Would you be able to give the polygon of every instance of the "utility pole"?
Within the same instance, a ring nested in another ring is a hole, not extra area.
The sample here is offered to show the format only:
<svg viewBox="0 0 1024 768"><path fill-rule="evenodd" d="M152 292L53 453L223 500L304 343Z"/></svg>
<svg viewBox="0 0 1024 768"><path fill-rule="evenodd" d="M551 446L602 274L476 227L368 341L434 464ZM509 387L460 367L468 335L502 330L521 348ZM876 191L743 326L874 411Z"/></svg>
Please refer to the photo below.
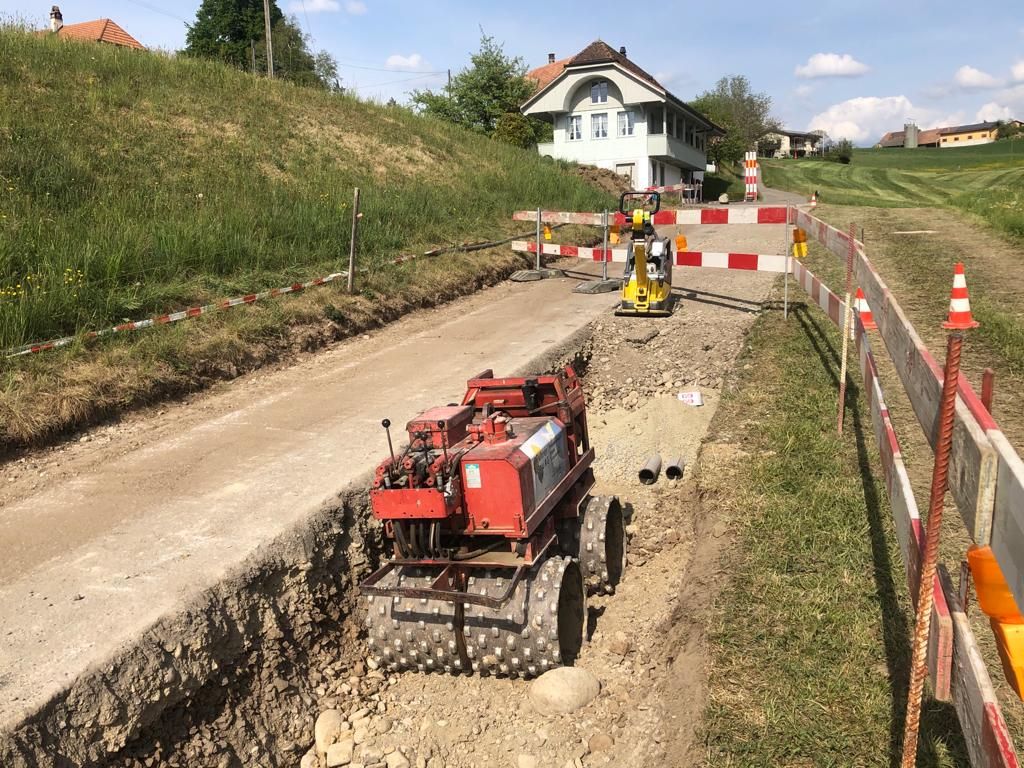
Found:
<svg viewBox="0 0 1024 768"><path fill-rule="evenodd" d="M451 72L450 67L447 71L447 84L448 98L451 99Z"/></svg>
<svg viewBox="0 0 1024 768"><path fill-rule="evenodd" d="M257 70L256 63L255 43L254 40L250 40L251 52L251 58L252 74L255 75Z"/></svg>
<svg viewBox="0 0 1024 768"><path fill-rule="evenodd" d="M271 28L270 5L270 0L264 0L265 31L267 58L267 67L268 77L272 79L274 76L274 69Z"/></svg>

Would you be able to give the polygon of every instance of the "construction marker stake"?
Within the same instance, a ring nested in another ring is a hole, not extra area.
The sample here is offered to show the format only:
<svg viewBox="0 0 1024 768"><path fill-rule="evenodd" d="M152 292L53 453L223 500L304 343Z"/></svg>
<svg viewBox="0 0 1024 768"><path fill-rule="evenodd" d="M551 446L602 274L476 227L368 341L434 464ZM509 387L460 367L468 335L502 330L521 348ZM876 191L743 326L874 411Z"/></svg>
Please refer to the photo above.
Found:
<svg viewBox="0 0 1024 768"><path fill-rule="evenodd" d="M939 408L939 431L935 450L928 519L926 523L925 544L918 584L917 612L913 640L911 674L908 695L901 768L915 768L924 680L927 674L927 651L934 592L934 584L945 494L947 486L963 338L962 331L978 326L971 314L962 263L957 263L955 270L948 320L942 326L949 331L942 392Z"/></svg>
<svg viewBox="0 0 1024 768"><path fill-rule="evenodd" d="M856 226L851 222L849 229L849 242L847 254L846 271L845 308L842 330L842 341L841 366L839 386L838 417L838 434L842 436L844 423L848 353L852 316L852 303L851 299L853 264L855 252L855 242Z"/></svg>

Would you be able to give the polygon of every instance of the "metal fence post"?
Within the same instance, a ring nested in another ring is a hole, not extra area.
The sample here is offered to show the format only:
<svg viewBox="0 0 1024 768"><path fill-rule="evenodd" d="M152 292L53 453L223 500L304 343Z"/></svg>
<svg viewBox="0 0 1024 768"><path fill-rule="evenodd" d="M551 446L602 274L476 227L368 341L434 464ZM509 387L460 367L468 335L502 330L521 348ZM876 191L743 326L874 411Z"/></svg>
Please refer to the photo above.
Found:
<svg viewBox="0 0 1024 768"><path fill-rule="evenodd" d="M542 211L539 207L536 212L536 270L539 271L542 269Z"/></svg>
<svg viewBox="0 0 1024 768"><path fill-rule="evenodd" d="M788 320L788 295L789 277L791 270L791 242L789 219L789 208L787 205L787 214L786 223L784 229L785 266L784 281L784 320Z"/></svg>
<svg viewBox="0 0 1024 768"><path fill-rule="evenodd" d="M851 223L848 230L849 242L846 266L845 312L842 327L842 345L839 388L839 394L837 426L838 435L842 436L843 432L845 405L848 352L852 325L852 282L854 257L856 250L856 225Z"/></svg>
<svg viewBox="0 0 1024 768"><path fill-rule="evenodd" d="M603 213L603 240L602 263L602 280L607 282L608 276L608 264L609 230L608 211L606 208Z"/></svg>
<svg viewBox="0 0 1024 768"><path fill-rule="evenodd" d="M354 278L358 223L360 216L359 210L360 204L360 190L357 186L354 191L350 243L350 248L347 279L347 290L349 294L354 293Z"/></svg>

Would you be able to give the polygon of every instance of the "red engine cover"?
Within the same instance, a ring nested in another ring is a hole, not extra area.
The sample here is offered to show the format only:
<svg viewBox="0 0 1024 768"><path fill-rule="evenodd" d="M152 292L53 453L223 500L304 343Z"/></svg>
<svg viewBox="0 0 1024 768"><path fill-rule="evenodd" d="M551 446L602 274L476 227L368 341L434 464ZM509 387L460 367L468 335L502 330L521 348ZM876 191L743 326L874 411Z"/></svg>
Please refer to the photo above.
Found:
<svg viewBox="0 0 1024 768"><path fill-rule="evenodd" d="M541 418L516 418L511 420L512 438L503 442L478 444L462 456L461 476L465 502L464 511L467 516L467 533L499 534L519 538L530 536L534 531L528 529L530 516L566 475L569 469L568 445L564 429L556 419Z"/></svg>
<svg viewBox="0 0 1024 768"><path fill-rule="evenodd" d="M422 413L407 424L406 428L412 442L417 434L425 434L430 447L435 449L450 448L467 436L467 428L473 419L473 408L469 406L445 406L432 408ZM444 423L443 430L439 425L439 421Z"/></svg>

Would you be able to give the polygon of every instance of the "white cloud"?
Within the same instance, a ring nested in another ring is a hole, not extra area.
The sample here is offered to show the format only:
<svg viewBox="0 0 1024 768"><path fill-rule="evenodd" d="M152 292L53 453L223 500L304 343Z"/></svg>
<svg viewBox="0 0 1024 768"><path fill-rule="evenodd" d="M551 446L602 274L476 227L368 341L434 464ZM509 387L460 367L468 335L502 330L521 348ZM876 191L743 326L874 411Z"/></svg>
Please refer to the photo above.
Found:
<svg viewBox="0 0 1024 768"><path fill-rule="evenodd" d="M795 67L795 73L798 77L807 78L836 77L854 77L862 75L869 71L869 67L865 64L854 59L850 54L816 53L809 58L806 64Z"/></svg>
<svg viewBox="0 0 1024 768"><path fill-rule="evenodd" d="M1020 60L1014 64L1011 70L1012 78L1015 81L1024 81L1024 60Z"/></svg>
<svg viewBox="0 0 1024 768"><path fill-rule="evenodd" d="M399 54L393 54L386 59L385 66L389 68L411 70L418 70L424 68L425 61L421 55L416 52L408 56L404 56Z"/></svg>
<svg viewBox="0 0 1024 768"><path fill-rule="evenodd" d="M807 126L807 130L823 129L834 139L847 138L857 144L874 144L885 132L902 130L905 123L912 118L921 128L931 128L961 123L965 117L963 113L944 114L916 106L904 95L880 97L860 97L847 100L833 105L811 119Z"/></svg>
<svg viewBox="0 0 1024 768"><path fill-rule="evenodd" d="M999 104L993 101L985 104L976 113L975 120L980 121L986 121L1007 120L1013 117L1010 107Z"/></svg>
<svg viewBox="0 0 1024 768"><path fill-rule="evenodd" d="M302 11L310 13L325 12L336 12L340 10L340 6L338 0L293 0L289 6L289 11L295 13Z"/></svg>
<svg viewBox="0 0 1024 768"><path fill-rule="evenodd" d="M954 81L957 86L966 90L979 90L996 88L1001 85L1000 81L989 73L983 71L968 65L964 65L958 69L954 76Z"/></svg>
<svg viewBox="0 0 1024 768"><path fill-rule="evenodd" d="M348 14L353 15L363 15L367 13L367 7L362 0L348 0L345 4L345 9Z"/></svg>

